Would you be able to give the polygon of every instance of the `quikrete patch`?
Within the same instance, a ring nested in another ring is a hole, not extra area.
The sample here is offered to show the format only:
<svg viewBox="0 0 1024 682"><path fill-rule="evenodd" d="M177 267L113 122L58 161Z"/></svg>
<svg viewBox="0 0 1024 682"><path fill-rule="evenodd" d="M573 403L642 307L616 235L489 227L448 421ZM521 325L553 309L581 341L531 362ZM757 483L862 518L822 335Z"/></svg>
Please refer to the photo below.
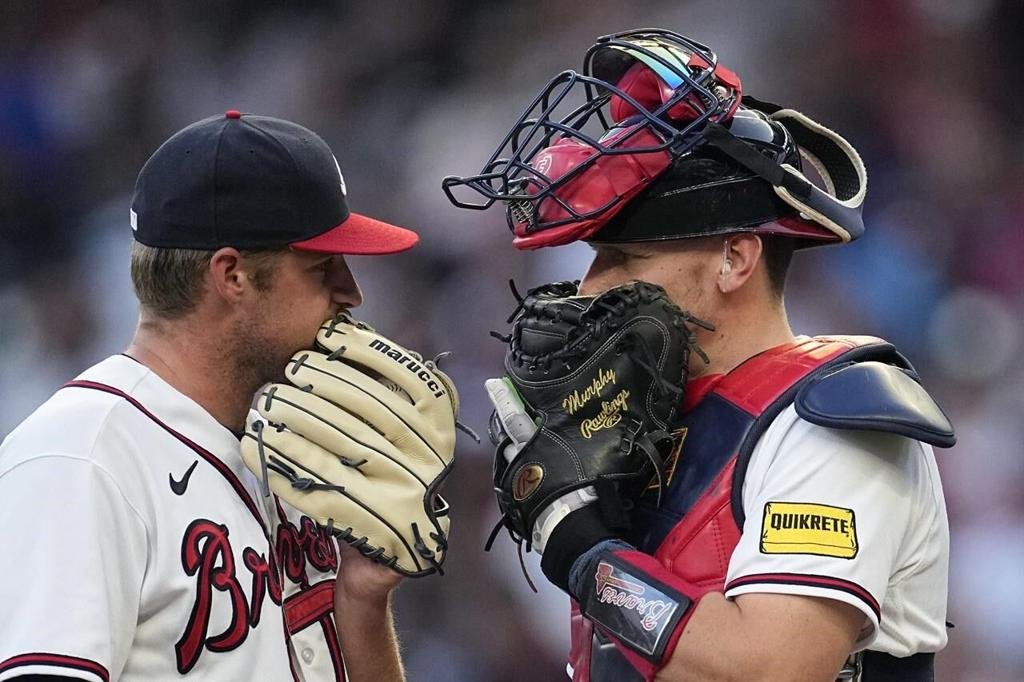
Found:
<svg viewBox="0 0 1024 682"><path fill-rule="evenodd" d="M765 554L808 554L852 559L857 555L858 546L854 511L850 509L810 503L769 502L765 506L761 534L760 551Z"/></svg>

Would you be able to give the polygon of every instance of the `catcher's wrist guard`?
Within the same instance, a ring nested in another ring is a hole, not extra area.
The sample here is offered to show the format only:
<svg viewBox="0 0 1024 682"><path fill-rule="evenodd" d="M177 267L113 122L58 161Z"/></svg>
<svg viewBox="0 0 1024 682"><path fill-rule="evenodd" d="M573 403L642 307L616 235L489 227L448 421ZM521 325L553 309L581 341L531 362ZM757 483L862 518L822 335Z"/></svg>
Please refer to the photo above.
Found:
<svg viewBox="0 0 1024 682"><path fill-rule="evenodd" d="M590 506L574 511L563 519L554 530L549 541L550 549L542 555L541 565L546 577L569 594L578 604L583 615L612 640L632 666L648 680L668 661L699 597L708 590L692 585L667 569L655 558L636 550L605 525L598 507Z"/></svg>
<svg viewBox="0 0 1024 682"><path fill-rule="evenodd" d="M708 590L691 584L666 568L656 559L620 541L606 540L595 546L578 558L571 572L569 593L579 604L582 614L613 642L629 663L649 682L670 659L699 599Z"/></svg>

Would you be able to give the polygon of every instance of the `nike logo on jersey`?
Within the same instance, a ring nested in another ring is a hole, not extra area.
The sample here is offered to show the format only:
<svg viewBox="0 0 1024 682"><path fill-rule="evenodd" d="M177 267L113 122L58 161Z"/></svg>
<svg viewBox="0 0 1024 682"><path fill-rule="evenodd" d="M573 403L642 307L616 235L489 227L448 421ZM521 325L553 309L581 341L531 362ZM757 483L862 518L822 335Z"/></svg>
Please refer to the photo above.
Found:
<svg viewBox="0 0 1024 682"><path fill-rule="evenodd" d="M187 488L189 480L198 462L196 459L180 479L176 481L172 474L168 473L170 488L175 494L180 496L184 494Z"/></svg>

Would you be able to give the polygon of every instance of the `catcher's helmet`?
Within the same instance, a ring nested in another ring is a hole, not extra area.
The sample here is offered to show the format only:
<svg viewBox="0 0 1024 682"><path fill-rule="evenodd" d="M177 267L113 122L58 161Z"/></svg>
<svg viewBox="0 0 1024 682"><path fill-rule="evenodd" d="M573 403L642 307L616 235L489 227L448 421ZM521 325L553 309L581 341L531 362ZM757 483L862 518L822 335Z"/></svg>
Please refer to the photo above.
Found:
<svg viewBox="0 0 1024 682"><path fill-rule="evenodd" d="M854 240L864 231L860 213L867 177L858 154L844 139L801 114L743 96L739 77L720 64L711 49L669 30L643 29L603 36L586 52L582 74L567 70L554 77L519 118L478 175L446 178L441 185L452 203L463 208L486 209L497 199L506 203L508 221L518 248L529 249L587 239L602 241L633 241L676 238L739 231L766 231L802 238L802 245ZM717 159L725 164L715 177L693 175L694 162ZM802 174L801 157L814 166L827 191L816 188ZM485 197L485 203L457 199L454 189L465 185Z"/></svg>

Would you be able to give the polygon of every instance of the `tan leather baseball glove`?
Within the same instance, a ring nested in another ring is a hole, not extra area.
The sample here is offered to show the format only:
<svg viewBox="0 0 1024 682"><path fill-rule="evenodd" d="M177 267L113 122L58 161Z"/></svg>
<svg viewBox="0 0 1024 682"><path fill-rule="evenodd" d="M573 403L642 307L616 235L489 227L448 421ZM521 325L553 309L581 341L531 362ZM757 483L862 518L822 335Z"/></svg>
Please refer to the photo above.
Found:
<svg viewBox="0 0 1024 682"><path fill-rule="evenodd" d="M452 469L459 398L451 379L432 362L378 334L373 328L343 313L321 326L315 349L295 353L285 372L290 384L270 384L259 393L256 408L261 418L250 420L241 448L245 464L279 496L368 557L410 577L439 572L446 557L449 527L448 506L437 490Z"/></svg>

